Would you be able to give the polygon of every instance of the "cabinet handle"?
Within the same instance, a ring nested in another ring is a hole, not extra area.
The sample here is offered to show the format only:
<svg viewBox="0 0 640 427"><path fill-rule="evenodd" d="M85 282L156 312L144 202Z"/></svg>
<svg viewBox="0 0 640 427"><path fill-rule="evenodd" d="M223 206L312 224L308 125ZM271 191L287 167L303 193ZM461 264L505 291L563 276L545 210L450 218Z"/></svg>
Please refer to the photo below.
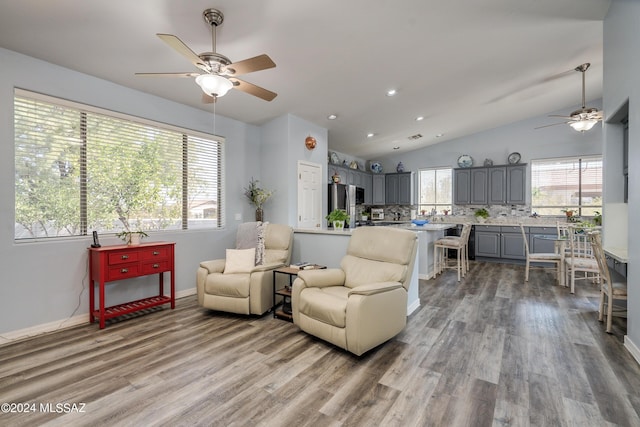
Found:
<svg viewBox="0 0 640 427"><path fill-rule="evenodd" d="M153 255L156 256L154 255L158 255L161 253L158 251L153 251Z"/></svg>
<svg viewBox="0 0 640 427"><path fill-rule="evenodd" d="M121 258L123 260L125 260L129 258L129 256L127 255L122 255Z"/></svg>
<svg viewBox="0 0 640 427"><path fill-rule="evenodd" d="M129 270L127 268L123 268L122 270L121 268L121 273L128 273Z"/></svg>
<svg viewBox="0 0 640 427"><path fill-rule="evenodd" d="M153 264L153 268L159 268L159 264Z"/></svg>

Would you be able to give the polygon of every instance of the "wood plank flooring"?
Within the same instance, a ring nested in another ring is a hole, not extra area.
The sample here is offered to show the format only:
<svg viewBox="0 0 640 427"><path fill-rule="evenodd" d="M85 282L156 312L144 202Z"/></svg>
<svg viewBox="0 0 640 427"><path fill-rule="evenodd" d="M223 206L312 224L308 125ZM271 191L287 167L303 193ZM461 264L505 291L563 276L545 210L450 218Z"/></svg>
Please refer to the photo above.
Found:
<svg viewBox="0 0 640 427"><path fill-rule="evenodd" d="M523 266L472 262L470 274L459 284L452 270L435 280L419 282L421 306L410 318L402 334L359 358L299 331L295 325L265 315L259 318L231 315L198 308L194 297L180 299L175 310L159 309L111 323L102 331L94 323L0 346L0 402L36 403L34 413L0 413L0 426L52 425L171 426L515 426L640 426L640 367L621 344L626 326L624 319L614 320L614 335L607 335L596 317L598 295L594 285L581 283L575 295L554 285L553 275L542 270L532 270L529 284L523 284ZM56 408L56 404L85 404L82 413L65 411L71 406ZM39 406L51 404L47 412Z"/></svg>

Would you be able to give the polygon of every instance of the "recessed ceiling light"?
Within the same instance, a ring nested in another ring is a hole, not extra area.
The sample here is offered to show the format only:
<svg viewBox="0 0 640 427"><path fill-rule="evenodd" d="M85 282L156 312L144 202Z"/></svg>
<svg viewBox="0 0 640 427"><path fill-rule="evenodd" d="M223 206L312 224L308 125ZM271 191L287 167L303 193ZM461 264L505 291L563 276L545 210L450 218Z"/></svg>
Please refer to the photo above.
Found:
<svg viewBox="0 0 640 427"><path fill-rule="evenodd" d="M371 138L376 135L373 133L368 133L367 136L367 138Z"/></svg>
<svg viewBox="0 0 640 427"><path fill-rule="evenodd" d="M388 95L386 96L393 96L398 92L394 89L390 89L392 90L388 90L386 94Z"/></svg>
<svg viewBox="0 0 640 427"><path fill-rule="evenodd" d="M329 114L331 115L327 116L327 119L330 120L334 120L338 117L337 116L336 114Z"/></svg>
<svg viewBox="0 0 640 427"><path fill-rule="evenodd" d="M420 121L424 120L424 117L423 116L419 116L414 120L419 121Z"/></svg>
<svg viewBox="0 0 640 427"><path fill-rule="evenodd" d="M435 135L436 138L440 138L440 137L444 136L444 133L439 133Z"/></svg>
<svg viewBox="0 0 640 427"><path fill-rule="evenodd" d="M394 145L393 150L397 150L401 148L399 146L395 146Z"/></svg>

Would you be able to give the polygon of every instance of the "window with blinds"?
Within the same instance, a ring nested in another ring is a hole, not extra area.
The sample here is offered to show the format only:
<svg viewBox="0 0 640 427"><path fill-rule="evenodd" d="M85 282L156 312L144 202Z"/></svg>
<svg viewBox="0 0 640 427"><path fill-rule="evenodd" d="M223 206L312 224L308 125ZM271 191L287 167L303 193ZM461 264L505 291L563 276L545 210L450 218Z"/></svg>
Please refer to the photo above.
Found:
<svg viewBox="0 0 640 427"><path fill-rule="evenodd" d="M602 212L603 163L601 156L567 158L536 160L531 161L531 189L532 211L542 215L563 215L564 210L572 210L579 216L593 216L596 211Z"/></svg>
<svg viewBox="0 0 640 427"><path fill-rule="evenodd" d="M429 214L435 210L438 214L442 214L444 210L451 211L452 207L452 168L430 168L419 170L419 209L420 213Z"/></svg>
<svg viewBox="0 0 640 427"><path fill-rule="evenodd" d="M154 231L222 227L224 222L223 209L223 142L211 136L77 104L16 90L14 102L15 157L15 240L88 235L94 230L100 233L117 233L121 231Z"/></svg>

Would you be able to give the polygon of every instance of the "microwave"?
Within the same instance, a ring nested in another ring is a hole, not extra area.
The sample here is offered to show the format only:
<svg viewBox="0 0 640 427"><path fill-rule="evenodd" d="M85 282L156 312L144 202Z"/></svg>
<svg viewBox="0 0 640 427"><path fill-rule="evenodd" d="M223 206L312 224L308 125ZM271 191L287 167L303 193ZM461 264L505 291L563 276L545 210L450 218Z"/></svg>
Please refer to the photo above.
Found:
<svg viewBox="0 0 640 427"><path fill-rule="evenodd" d="M382 208L372 208L371 211L371 220L383 220L384 218L384 209Z"/></svg>

